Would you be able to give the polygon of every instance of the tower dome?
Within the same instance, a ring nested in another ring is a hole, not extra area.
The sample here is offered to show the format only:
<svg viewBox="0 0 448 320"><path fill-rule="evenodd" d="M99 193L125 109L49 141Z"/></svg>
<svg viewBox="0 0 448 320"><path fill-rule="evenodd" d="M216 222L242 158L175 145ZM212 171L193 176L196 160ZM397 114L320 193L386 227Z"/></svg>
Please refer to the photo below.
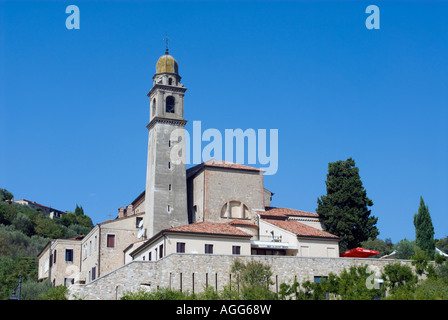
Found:
<svg viewBox="0 0 448 320"><path fill-rule="evenodd" d="M158 60L156 64L156 74L163 73L173 73L178 74L178 64L175 58L170 55L169 56L168 50L166 50L165 55L161 56Z"/></svg>

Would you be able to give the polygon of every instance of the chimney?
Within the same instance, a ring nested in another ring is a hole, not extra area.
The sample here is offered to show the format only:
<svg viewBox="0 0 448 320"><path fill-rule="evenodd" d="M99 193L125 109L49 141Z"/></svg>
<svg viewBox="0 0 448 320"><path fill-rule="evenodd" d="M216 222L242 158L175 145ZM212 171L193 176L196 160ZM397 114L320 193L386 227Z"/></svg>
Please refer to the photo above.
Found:
<svg viewBox="0 0 448 320"><path fill-rule="evenodd" d="M125 208L121 207L117 210L119 210L119 213L118 218L123 218L125 216L124 209Z"/></svg>
<svg viewBox="0 0 448 320"><path fill-rule="evenodd" d="M126 211L126 215L129 216L134 214L134 211L132 203L131 205L130 203L127 207Z"/></svg>

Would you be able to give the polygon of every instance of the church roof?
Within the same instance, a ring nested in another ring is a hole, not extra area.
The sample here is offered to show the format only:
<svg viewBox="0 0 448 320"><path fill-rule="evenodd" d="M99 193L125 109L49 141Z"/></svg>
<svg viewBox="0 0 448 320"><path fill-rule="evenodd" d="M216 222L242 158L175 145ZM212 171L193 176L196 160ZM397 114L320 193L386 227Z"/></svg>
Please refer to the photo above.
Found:
<svg viewBox="0 0 448 320"><path fill-rule="evenodd" d="M244 236L251 237L251 235L227 223L200 222L174 227L163 230L163 231L168 232L194 233L199 234L224 235L237 236Z"/></svg>
<svg viewBox="0 0 448 320"><path fill-rule="evenodd" d="M300 237L309 237L324 238L339 239L339 237L330 233L318 229L299 222L295 220L287 220L263 219L265 221L276 226L292 233Z"/></svg>
<svg viewBox="0 0 448 320"><path fill-rule="evenodd" d="M291 216L294 217L306 217L319 218L319 215L316 213L286 208L274 207L267 207L266 206L265 211L257 210L256 211L262 218L279 219L286 219Z"/></svg>
<svg viewBox="0 0 448 320"><path fill-rule="evenodd" d="M215 236L226 236L250 238L253 236L235 227L228 223L204 222L195 223L179 226L169 228L162 230L152 237L144 242L144 243L130 253L131 256L134 256L146 248L159 238L164 234L169 233L175 233L198 234L208 235Z"/></svg>
<svg viewBox="0 0 448 320"><path fill-rule="evenodd" d="M236 226L243 226L254 227L258 227L258 225L248 220L234 219L229 221L228 224Z"/></svg>
<svg viewBox="0 0 448 320"><path fill-rule="evenodd" d="M264 170L254 167L238 164L226 161L213 159L209 159L211 160L206 161L188 169L187 170L187 178L193 176L203 168L206 167L230 169L241 170L256 172L263 172Z"/></svg>

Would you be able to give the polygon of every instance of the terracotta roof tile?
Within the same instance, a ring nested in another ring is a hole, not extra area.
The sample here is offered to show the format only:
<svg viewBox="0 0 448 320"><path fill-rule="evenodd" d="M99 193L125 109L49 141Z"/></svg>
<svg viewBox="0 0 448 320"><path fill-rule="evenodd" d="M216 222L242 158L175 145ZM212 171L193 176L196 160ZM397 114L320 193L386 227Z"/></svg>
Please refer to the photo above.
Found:
<svg viewBox="0 0 448 320"><path fill-rule="evenodd" d="M238 226L252 226L259 227L256 224L248 220L235 219L228 222L228 224Z"/></svg>
<svg viewBox="0 0 448 320"><path fill-rule="evenodd" d="M228 223L223 223L201 222L179 226L166 229L163 231L175 232L198 233L204 234L223 235L243 236L247 236L251 237L251 235L233 226Z"/></svg>
<svg viewBox="0 0 448 320"><path fill-rule="evenodd" d="M285 221L272 219L262 219L265 221L276 226L293 233L298 236L311 237L315 237L328 238L339 239L339 237L325 231L320 230L294 220L289 220Z"/></svg>
<svg viewBox="0 0 448 320"><path fill-rule="evenodd" d="M289 216L311 217L317 218L320 216L319 215L315 213L298 210L286 208L270 207L266 207L265 211L257 211L258 215L259 213L261 217L268 217L285 218L285 219Z"/></svg>

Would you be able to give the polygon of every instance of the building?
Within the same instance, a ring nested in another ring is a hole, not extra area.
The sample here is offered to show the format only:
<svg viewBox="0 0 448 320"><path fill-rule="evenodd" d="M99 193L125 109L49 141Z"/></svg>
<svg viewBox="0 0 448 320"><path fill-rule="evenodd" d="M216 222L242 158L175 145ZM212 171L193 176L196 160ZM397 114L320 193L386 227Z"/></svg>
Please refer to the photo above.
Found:
<svg viewBox="0 0 448 320"><path fill-rule="evenodd" d="M33 209L40 211L46 216L52 219L56 217L56 218L60 218L60 217L67 212L65 212L49 207L43 205L29 200L23 199L19 199L21 200L15 200L12 202L20 204L25 205Z"/></svg>
<svg viewBox="0 0 448 320"><path fill-rule="evenodd" d="M67 286L74 283L76 278L79 274L79 267L81 263L81 247L83 236L70 239L57 239L49 241L42 251L38 255L38 280L49 279L52 285L65 285Z"/></svg>
<svg viewBox="0 0 448 320"><path fill-rule="evenodd" d="M264 187L263 170L245 165L212 159L187 169L184 163L172 155L183 156L177 150L185 150L184 96L187 89L181 83L177 61L167 52L157 60L152 88L147 95L149 99L148 149L147 158L146 189L125 207L121 207L117 218L98 224L84 238L64 240L52 240L39 255L39 279L49 278L54 285L69 284L87 284L104 275L109 274L134 261L158 261L174 253L180 254L215 255L319 257L338 258L340 238L325 231L317 214L285 208L272 207L273 193Z"/></svg>
<svg viewBox="0 0 448 320"><path fill-rule="evenodd" d="M114 220L108 220L102 223L97 224L87 235L78 237L73 239L59 239L51 240L39 254L38 259L39 268L38 275L38 280L49 279L53 285L67 285L75 283L87 283L94 280L101 275L110 272L123 265L125 261L123 252L129 244L136 241L139 229L138 226L141 223L143 214L134 214L132 215L120 217Z"/></svg>

